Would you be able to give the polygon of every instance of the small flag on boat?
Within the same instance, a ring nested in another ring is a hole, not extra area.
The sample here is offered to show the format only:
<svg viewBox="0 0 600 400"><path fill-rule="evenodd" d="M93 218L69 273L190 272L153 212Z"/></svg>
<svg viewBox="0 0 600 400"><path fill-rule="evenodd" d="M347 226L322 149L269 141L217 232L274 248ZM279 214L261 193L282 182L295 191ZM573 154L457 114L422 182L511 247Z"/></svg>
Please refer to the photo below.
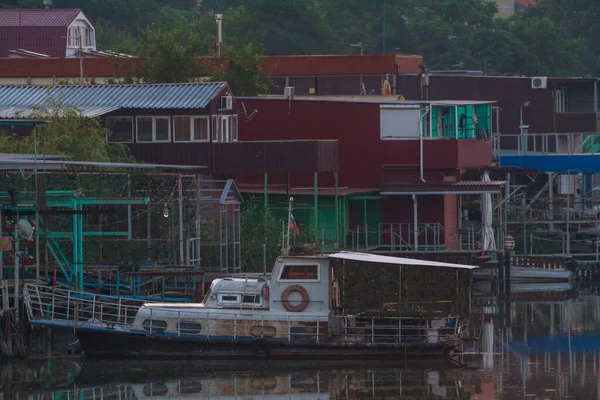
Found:
<svg viewBox="0 0 600 400"><path fill-rule="evenodd" d="M290 229L297 235L300 235L300 232L293 215L290 214L290 218L289 225Z"/></svg>

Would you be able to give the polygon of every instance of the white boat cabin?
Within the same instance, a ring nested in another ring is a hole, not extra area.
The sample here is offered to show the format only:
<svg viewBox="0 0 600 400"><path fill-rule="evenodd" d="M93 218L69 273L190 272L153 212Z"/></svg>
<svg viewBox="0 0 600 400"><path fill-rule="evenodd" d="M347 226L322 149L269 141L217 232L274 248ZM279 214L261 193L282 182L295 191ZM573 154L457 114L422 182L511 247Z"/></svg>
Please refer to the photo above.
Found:
<svg viewBox="0 0 600 400"><path fill-rule="evenodd" d="M227 277L214 280L202 303L146 303L139 310L131 326L133 330L177 335L190 334L210 336L263 337L292 339L300 335L313 339L325 339L348 324L348 316L338 315L338 302L337 283L333 278L332 258L378 263L445 267L467 269L477 268L471 266L378 256L366 254L343 252L331 255L297 256L281 256L277 258L272 272L269 276L253 275L242 277Z"/></svg>

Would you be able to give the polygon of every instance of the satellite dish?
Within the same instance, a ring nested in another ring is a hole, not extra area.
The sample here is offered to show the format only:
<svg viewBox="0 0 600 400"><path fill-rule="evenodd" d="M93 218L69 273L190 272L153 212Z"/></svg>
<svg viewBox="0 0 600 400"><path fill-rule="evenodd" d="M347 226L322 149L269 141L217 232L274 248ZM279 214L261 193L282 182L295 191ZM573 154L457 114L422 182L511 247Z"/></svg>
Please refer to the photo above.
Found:
<svg viewBox="0 0 600 400"><path fill-rule="evenodd" d="M33 229L31 225L27 220L23 219L20 219L17 225L17 231L18 235L25 239L29 241L32 240L33 234Z"/></svg>

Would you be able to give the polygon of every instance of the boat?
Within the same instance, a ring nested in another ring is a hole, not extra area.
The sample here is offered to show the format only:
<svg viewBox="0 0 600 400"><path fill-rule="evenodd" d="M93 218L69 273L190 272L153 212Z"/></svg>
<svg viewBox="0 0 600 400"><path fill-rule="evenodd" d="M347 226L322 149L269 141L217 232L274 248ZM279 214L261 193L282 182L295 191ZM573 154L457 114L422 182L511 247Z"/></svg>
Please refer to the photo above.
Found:
<svg viewBox="0 0 600 400"><path fill-rule="evenodd" d="M468 320L473 266L350 252L340 252L333 254L290 254L277 257L271 274L235 275L214 279L202 303L167 303L153 302L136 305L129 300L53 289L28 283L23 290L29 321L32 325L72 329L79 340L84 353L87 357L126 357L130 356L224 358L262 357L266 358L305 357L313 358L358 357L448 357L462 344L467 326L461 322Z"/></svg>

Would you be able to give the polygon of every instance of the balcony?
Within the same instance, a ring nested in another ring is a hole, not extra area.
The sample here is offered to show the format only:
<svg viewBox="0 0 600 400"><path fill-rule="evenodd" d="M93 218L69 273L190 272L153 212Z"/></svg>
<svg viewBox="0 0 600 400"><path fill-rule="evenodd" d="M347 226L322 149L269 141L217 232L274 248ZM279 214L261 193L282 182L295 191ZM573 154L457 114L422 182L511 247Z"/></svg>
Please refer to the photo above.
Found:
<svg viewBox="0 0 600 400"><path fill-rule="evenodd" d="M594 132L590 133L573 133L513 134L498 135L493 138L493 150L494 158L500 160L500 167L514 167L526 169L536 169L542 171L564 173L574 170L586 173L600 173L600 134Z"/></svg>

